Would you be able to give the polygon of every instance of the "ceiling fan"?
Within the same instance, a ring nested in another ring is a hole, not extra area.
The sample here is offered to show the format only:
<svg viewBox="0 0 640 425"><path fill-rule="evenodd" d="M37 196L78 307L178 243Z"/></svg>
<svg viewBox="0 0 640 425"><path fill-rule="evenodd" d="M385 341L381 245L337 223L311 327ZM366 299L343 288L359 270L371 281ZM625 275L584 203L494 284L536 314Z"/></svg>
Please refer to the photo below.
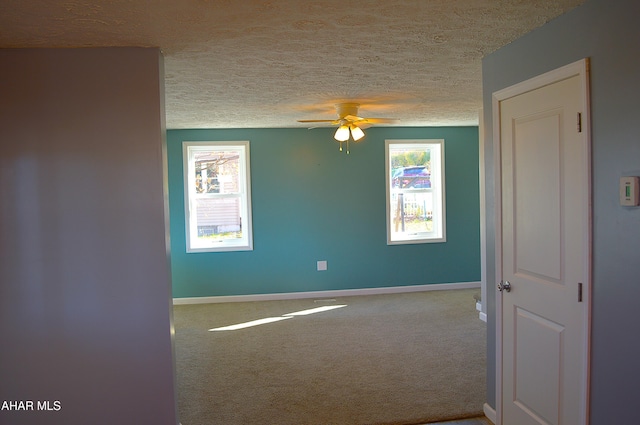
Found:
<svg viewBox="0 0 640 425"><path fill-rule="evenodd" d="M387 118L365 118L357 116L360 103L337 103L335 106L338 119L310 120L298 120L298 122L305 123L326 123L331 126L339 125L333 137L340 142L340 151L343 151L342 142L346 142L346 153L349 154L349 138L352 137L355 142L361 140L365 135L363 130L375 124L387 124L396 123L398 120Z"/></svg>

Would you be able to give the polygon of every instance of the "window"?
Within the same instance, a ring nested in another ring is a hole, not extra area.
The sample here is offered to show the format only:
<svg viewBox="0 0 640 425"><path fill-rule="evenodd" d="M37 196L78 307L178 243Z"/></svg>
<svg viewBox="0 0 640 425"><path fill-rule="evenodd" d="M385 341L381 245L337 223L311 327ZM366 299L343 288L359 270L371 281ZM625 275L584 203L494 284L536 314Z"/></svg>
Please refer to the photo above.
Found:
<svg viewBox="0 0 640 425"><path fill-rule="evenodd" d="M185 212L187 252L239 251L252 249L249 142L183 142L185 196Z"/></svg>
<svg viewBox="0 0 640 425"><path fill-rule="evenodd" d="M385 145L387 207L387 244L395 244L445 242L444 162L444 140L386 140Z"/></svg>

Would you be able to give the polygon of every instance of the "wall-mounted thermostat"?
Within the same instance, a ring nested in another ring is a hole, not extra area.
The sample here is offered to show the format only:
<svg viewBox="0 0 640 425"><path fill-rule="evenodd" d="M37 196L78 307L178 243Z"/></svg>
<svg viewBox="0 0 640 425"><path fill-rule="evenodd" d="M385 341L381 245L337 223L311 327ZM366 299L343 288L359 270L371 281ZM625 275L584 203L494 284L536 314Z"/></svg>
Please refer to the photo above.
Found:
<svg viewBox="0 0 640 425"><path fill-rule="evenodd" d="M640 202L640 194L639 177L622 177L620 180L620 204L623 206L638 206Z"/></svg>

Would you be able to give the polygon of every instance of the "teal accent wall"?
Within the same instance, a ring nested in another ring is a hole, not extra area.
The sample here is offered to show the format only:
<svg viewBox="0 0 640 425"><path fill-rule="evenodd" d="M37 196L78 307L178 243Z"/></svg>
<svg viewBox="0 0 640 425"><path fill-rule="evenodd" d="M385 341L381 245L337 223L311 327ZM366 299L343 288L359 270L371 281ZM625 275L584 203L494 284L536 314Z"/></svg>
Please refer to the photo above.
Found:
<svg viewBox="0 0 640 425"><path fill-rule="evenodd" d="M353 289L458 282L475 282L480 280L479 196L478 169L478 127L392 128L368 128L366 138L358 143L351 143L351 155L339 151L331 128L293 129L171 130L167 132L170 201L173 297L220 296ZM244 252L186 253L182 145L182 141L237 141L250 140L254 250ZM447 243L387 246L386 241L384 139L445 139ZM328 271L316 271L317 260L328 260Z"/></svg>

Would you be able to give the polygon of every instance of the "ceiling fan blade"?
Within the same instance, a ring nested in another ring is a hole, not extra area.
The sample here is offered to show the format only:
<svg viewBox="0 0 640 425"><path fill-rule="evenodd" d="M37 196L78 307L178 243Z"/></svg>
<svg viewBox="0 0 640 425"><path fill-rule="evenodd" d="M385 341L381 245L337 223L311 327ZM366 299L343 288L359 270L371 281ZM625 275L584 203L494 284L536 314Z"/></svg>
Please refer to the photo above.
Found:
<svg viewBox="0 0 640 425"><path fill-rule="evenodd" d="M365 119L354 115L347 115L343 118L349 121L354 122L359 121Z"/></svg>
<svg viewBox="0 0 640 425"><path fill-rule="evenodd" d="M357 121L358 123L363 122L361 123L376 124L392 124L397 123L400 121L396 119L384 118L363 118L359 121Z"/></svg>
<svg viewBox="0 0 640 425"><path fill-rule="evenodd" d="M309 130L317 128L330 128L335 126L330 123L323 125L322 124L318 125L313 125L315 126L308 127Z"/></svg>
<svg viewBox="0 0 640 425"><path fill-rule="evenodd" d="M314 123L325 122L335 124L339 123L339 121L333 120L298 120L298 122L303 123Z"/></svg>

